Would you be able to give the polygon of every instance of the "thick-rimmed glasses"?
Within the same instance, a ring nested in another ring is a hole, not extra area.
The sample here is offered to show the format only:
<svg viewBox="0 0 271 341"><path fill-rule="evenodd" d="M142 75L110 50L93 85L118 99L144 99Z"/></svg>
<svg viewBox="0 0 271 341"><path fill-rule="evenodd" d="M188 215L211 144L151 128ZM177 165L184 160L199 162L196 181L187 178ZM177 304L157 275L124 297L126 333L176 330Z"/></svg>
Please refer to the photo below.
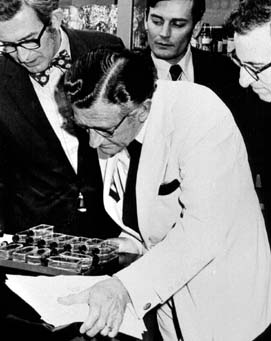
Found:
<svg viewBox="0 0 271 341"><path fill-rule="evenodd" d="M28 50L35 50L39 48L40 48L41 43L40 43L42 36L46 29L48 25L49 24L44 24L44 25L37 38L35 39L31 39L22 41L18 43L6 42L0 42L0 54L9 54L17 51L18 46Z"/></svg>
<svg viewBox="0 0 271 341"><path fill-rule="evenodd" d="M105 129L96 127L92 127L87 130L94 130L96 133L105 138L112 138L114 135L116 131L121 125L124 121L129 115L127 115L123 117L117 125L109 129Z"/></svg>
<svg viewBox="0 0 271 341"><path fill-rule="evenodd" d="M236 51L232 51L230 55L231 60L238 66L241 68L244 68L249 75L256 81L260 80L258 75L265 70L271 67L271 62L261 67L256 69L245 63L242 63L237 56L235 52Z"/></svg>

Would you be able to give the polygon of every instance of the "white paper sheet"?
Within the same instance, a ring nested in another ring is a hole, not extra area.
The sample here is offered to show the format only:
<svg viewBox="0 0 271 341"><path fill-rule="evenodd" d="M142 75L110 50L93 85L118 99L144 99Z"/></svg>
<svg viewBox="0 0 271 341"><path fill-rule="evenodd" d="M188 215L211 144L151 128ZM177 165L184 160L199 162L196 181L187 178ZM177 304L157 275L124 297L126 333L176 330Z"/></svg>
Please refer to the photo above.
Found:
<svg viewBox="0 0 271 341"><path fill-rule="evenodd" d="M35 277L31 276L11 275L7 275L6 285L36 310L44 321L56 327L63 326L75 322L81 322L85 320L88 312L88 304L77 304L69 306L63 305L57 302L58 297L64 296L84 290L88 288L97 282L110 277L107 276L65 276L63 275L50 277L46 276L39 276ZM131 306L128 305L125 314L123 322L120 328L120 332L141 339L143 333L146 329L143 320L137 318Z"/></svg>

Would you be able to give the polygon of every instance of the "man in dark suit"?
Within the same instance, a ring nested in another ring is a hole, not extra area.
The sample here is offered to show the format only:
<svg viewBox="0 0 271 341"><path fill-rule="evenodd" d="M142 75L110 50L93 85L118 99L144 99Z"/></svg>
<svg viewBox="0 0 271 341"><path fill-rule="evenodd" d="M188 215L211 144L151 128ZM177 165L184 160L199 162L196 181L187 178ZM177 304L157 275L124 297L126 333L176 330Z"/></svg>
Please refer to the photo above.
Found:
<svg viewBox="0 0 271 341"><path fill-rule="evenodd" d="M88 146L88 136L84 130L71 127L68 133L63 127L66 122L59 113L54 96L56 86L63 74L73 61L88 50L101 45L118 46L123 47L122 41L113 35L98 32L66 30L62 27L62 12L58 7L59 0L46 1L38 0L30 2L24 0L10 1L0 0L0 172L0 229L11 234L41 223L52 224L58 232L101 238L119 234L118 228L107 228L114 223L104 211L102 200L102 181L96 152ZM60 55L62 59L55 59Z"/></svg>
<svg viewBox="0 0 271 341"><path fill-rule="evenodd" d="M238 83L238 70L228 57L216 54L200 50L190 46L191 38L196 36L200 33L201 27L201 20L205 10L205 0L193 0L189 1L179 0L147 0L145 26L147 34L148 44L158 74L158 78L189 81L204 85L212 89L230 108L237 118L236 107L240 90ZM176 74L171 72L173 66L178 70Z"/></svg>
<svg viewBox="0 0 271 341"><path fill-rule="evenodd" d="M239 6L232 12L228 19L227 24L234 33L234 38L235 50L231 57L239 67L239 79L240 85L250 92L250 97L254 96L260 101L256 113L256 117L251 118L251 123L258 132L258 138L261 142L260 148L256 149L257 155L265 155L260 159L262 178L261 176L263 191L262 193L265 207L265 218L268 229L270 242L271 240L271 169L269 160L270 158L270 134L271 118L270 114L271 102L271 59L270 55L271 51L270 28L271 18L271 0L249 0L244 2L240 2ZM270 328L269 340L271 333L271 326Z"/></svg>

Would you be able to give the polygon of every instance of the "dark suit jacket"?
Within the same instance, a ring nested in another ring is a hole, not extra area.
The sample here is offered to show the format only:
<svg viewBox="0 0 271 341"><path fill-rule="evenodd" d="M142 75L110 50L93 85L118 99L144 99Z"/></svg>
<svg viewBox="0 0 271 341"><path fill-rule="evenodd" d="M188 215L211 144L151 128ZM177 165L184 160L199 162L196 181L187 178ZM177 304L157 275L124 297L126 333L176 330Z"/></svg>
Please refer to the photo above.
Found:
<svg viewBox="0 0 271 341"><path fill-rule="evenodd" d="M77 130L77 136L79 140L78 165L78 174L75 173L41 106L28 75L28 71L7 57L0 57L0 215L0 222L7 233L13 233L41 223L53 224L59 232L96 237L103 237L118 234L117 228L110 231L109 225L113 223L104 210L102 200L102 181L96 151L88 147L88 135L83 131ZM123 46L120 39L111 35L99 32L67 30L70 43L72 59L73 61L89 49L102 45ZM88 211L84 216L77 213L79 190L83 193Z"/></svg>
<svg viewBox="0 0 271 341"><path fill-rule="evenodd" d="M214 91L226 104L230 109L240 129L244 126L242 122L244 120L245 112L242 106L242 99L245 95L245 91L239 86L239 68L227 57L223 55L200 50L192 47L191 50L194 69L194 82L208 87Z"/></svg>
<svg viewBox="0 0 271 341"><path fill-rule="evenodd" d="M231 110L235 120L243 136L247 148L249 161L252 173L254 184L256 183L256 176L260 174L262 188L256 188L260 202L265 205L263 211L265 218L267 230L271 243L271 181L269 161L271 139L270 130L271 123L270 104L259 99L258 97L250 88L244 89L239 86L239 68L226 57L218 54L214 54L196 49L192 47L192 54L194 69L195 82L206 86L212 89L227 105Z"/></svg>

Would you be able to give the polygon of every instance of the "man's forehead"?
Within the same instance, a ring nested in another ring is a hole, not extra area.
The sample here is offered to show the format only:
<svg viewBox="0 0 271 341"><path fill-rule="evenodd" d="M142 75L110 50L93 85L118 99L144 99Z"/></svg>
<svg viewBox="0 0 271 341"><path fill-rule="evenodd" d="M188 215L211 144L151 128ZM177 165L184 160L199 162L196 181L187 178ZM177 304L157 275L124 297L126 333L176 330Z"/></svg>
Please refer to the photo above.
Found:
<svg viewBox="0 0 271 341"><path fill-rule="evenodd" d="M163 14L167 13L175 17L179 17L181 15L186 15L191 14L193 5L193 0L174 0L170 1L159 1L155 6L154 8L150 7L150 14L155 13L156 13L162 16Z"/></svg>
<svg viewBox="0 0 271 341"><path fill-rule="evenodd" d="M100 101L93 103L90 107L86 108L78 108L75 104L73 107L75 113L82 118L88 119L90 121L94 121L96 122L101 121L118 119L120 115L121 109L120 105L115 105L111 103L103 101Z"/></svg>
<svg viewBox="0 0 271 341"><path fill-rule="evenodd" d="M271 57L271 35L270 24L266 24L255 28L248 32L244 34L240 34L236 33L234 35L234 40L236 52L240 59L249 58L261 59L266 57L266 55L269 55L269 60Z"/></svg>
<svg viewBox="0 0 271 341"><path fill-rule="evenodd" d="M17 13L16 13L14 17L9 20L3 21L0 22L0 40L9 41L18 41L23 40L31 35L35 34L39 31L42 24L37 15L35 11L31 7L25 6Z"/></svg>

